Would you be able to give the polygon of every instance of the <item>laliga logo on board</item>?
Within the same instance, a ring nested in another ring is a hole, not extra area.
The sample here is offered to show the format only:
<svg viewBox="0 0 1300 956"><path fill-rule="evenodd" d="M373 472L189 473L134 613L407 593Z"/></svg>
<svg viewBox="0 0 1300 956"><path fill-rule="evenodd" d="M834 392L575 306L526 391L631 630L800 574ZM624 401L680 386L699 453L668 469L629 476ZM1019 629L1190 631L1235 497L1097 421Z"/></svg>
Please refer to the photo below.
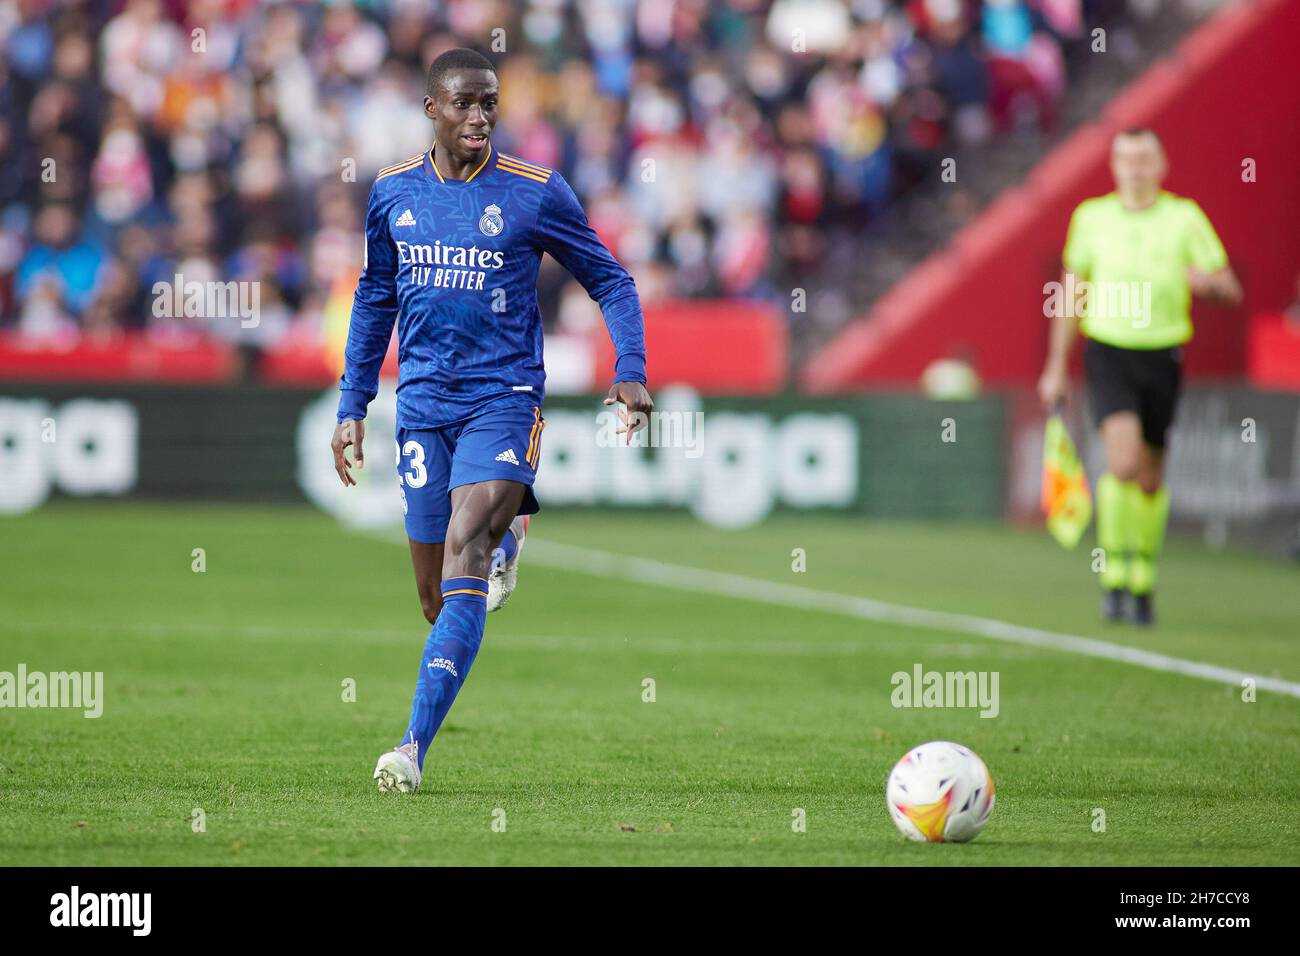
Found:
<svg viewBox="0 0 1300 956"><path fill-rule="evenodd" d="M504 223L500 207L494 204L490 204L485 207L484 214L479 220L478 227L483 234L490 237L496 237L504 231Z"/></svg>
<svg viewBox="0 0 1300 956"><path fill-rule="evenodd" d="M544 506L664 506L685 508L710 525L741 528L762 520L776 507L850 509L859 495L859 428L852 416L836 413L703 410L699 395L684 385L661 389L655 406L661 425L657 442L643 429L627 447L609 440L608 422L592 416L596 408L552 407L548 413L536 488ZM358 471L359 487L344 489L328 456L319 452L320 435L334 429L338 392L332 388L303 410L298 427L298 482L307 498L349 525L366 528L388 527L401 522L401 497L392 493L393 472L384 467ZM377 436L394 433L397 395L387 381L370 407L366 433ZM708 442L694 423L707 421Z"/></svg>
<svg viewBox="0 0 1300 956"><path fill-rule="evenodd" d="M124 495L135 489L137 478L139 420L136 409L128 402L119 400L71 399L56 407L41 399L21 399L0 396L0 514L21 514L43 505L55 488L71 496Z"/></svg>

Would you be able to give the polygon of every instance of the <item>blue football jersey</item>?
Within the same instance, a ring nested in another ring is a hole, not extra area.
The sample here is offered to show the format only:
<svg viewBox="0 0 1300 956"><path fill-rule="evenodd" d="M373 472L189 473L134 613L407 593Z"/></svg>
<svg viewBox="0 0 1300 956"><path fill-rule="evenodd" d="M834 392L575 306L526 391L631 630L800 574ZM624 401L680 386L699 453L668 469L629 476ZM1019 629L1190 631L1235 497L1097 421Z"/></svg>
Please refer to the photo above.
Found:
<svg viewBox="0 0 1300 956"><path fill-rule="evenodd" d="M432 161L432 150L380 171L371 190L367 209L365 261L354 300L347 339L338 420L361 419L377 392L379 371L396 321L399 347L398 426L405 428L436 428L468 419L488 401L523 392L538 405L544 400L543 333L536 289L541 253L549 253L577 279L600 306L617 355L613 381L646 381L643 317L634 281L596 236L570 186L558 172L493 150L490 143L485 161L464 181L444 179Z"/></svg>

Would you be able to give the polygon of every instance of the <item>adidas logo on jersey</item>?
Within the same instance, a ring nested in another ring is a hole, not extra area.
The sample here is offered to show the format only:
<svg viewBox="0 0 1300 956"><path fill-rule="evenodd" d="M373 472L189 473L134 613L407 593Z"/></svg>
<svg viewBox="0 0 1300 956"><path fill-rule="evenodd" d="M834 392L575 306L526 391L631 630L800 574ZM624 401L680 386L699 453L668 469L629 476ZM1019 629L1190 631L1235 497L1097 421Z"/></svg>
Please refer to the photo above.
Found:
<svg viewBox="0 0 1300 956"><path fill-rule="evenodd" d="M509 463L515 465L519 464L518 460L513 450L509 448L497 455L495 460Z"/></svg>
<svg viewBox="0 0 1300 956"><path fill-rule="evenodd" d="M402 214L395 223L395 226L412 226L416 225L416 221L412 214L411 210L408 207Z"/></svg>

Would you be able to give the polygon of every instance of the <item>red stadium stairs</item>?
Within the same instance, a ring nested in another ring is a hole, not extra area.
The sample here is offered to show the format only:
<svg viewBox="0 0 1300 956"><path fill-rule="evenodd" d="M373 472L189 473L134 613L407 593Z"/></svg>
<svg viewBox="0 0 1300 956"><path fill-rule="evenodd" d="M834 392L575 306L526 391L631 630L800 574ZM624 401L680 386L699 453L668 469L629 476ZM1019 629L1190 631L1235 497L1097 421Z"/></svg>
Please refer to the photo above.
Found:
<svg viewBox="0 0 1300 956"><path fill-rule="evenodd" d="M926 366L937 358L960 357L972 362L984 383L995 387L1027 384L1037 378L1045 354L1048 324L1044 316L1044 284L1059 279L1061 251L1071 211L1083 198L1111 191L1107 152L1114 132L1131 127L1152 126L1164 140L1172 168L1165 188L1195 198L1213 221L1246 288L1246 305L1235 311L1197 307L1197 335L1188 349L1188 375L1237 379L1246 373L1244 317L1291 301L1300 265L1295 223L1300 195L1300 83L1295 82L1294 65L1300 61L1300 0L1260 0L1229 6L1207 21L1112 101L1098 121L1085 126L1046 156L1028 175L883 296L867 314L851 323L806 363L799 374L802 386L813 392L914 388Z"/></svg>

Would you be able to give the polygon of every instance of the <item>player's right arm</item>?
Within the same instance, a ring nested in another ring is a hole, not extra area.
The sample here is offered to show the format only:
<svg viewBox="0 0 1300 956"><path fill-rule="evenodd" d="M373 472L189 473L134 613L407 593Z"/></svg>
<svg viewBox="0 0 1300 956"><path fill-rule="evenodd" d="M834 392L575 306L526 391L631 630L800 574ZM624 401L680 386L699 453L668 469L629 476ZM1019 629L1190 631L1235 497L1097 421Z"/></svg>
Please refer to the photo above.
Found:
<svg viewBox="0 0 1300 956"><path fill-rule="evenodd" d="M340 397L336 427L331 442L336 470L344 486L356 485L343 451L351 445L358 470L363 467L364 420L368 404L377 394L380 369L385 358L398 310L396 284L397 254L390 235L377 180L371 190L367 210L363 269L354 298L345 349L345 367L339 384Z"/></svg>
<svg viewBox="0 0 1300 956"><path fill-rule="evenodd" d="M1071 303L1063 303L1063 307L1052 316L1049 337L1048 352L1043 371L1038 384L1039 395L1045 408L1050 411L1065 403L1069 396L1068 364L1070 354L1077 331L1078 319L1077 314ZM1085 277L1064 270L1061 277L1061 283L1064 289L1077 288L1077 283Z"/></svg>
<svg viewBox="0 0 1300 956"><path fill-rule="evenodd" d="M1068 363L1078 326L1078 298L1082 285L1088 278L1091 266L1087 243L1088 239L1084 216L1084 204L1080 204L1072 216L1063 257L1061 306L1051 318L1047 358L1038 385L1039 396L1045 408L1051 412L1069 399Z"/></svg>

